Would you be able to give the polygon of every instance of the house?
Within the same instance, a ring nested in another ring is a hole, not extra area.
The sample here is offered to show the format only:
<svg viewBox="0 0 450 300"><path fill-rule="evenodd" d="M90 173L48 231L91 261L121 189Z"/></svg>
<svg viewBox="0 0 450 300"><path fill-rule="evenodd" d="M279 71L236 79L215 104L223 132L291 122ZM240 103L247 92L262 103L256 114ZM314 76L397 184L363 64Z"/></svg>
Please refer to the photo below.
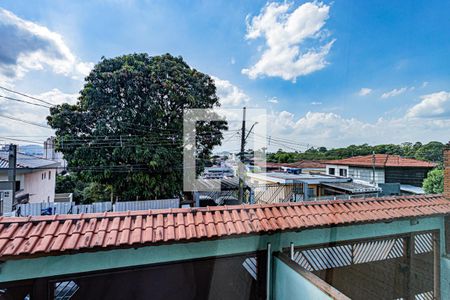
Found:
<svg viewBox="0 0 450 300"><path fill-rule="evenodd" d="M223 205L235 205L241 203L238 201L239 195L239 177L227 177L215 180L205 179L198 179L195 185L195 191L191 192L192 196L185 194L185 198L192 198L192 202L186 201L182 204L190 204L191 206L200 207ZM248 200L250 193L250 187L245 184L243 188L244 192L244 198Z"/></svg>
<svg viewBox="0 0 450 300"><path fill-rule="evenodd" d="M317 160L301 160L296 162L284 164L285 167L297 168L302 170L302 173L325 173L326 169L326 165L321 161Z"/></svg>
<svg viewBox="0 0 450 300"><path fill-rule="evenodd" d="M225 166L217 166L213 167L206 167L203 173L203 178L206 179L221 179L229 177L234 177L234 172L232 168Z"/></svg>
<svg viewBox="0 0 450 300"><path fill-rule="evenodd" d="M43 158L54 161L59 163L60 168L58 169L58 173L59 173L63 172L66 168L67 166L67 162L64 158L62 152L60 152L56 151L56 138L54 137L49 137L44 143Z"/></svg>
<svg viewBox="0 0 450 300"><path fill-rule="evenodd" d="M257 205L246 205L92 214L5 218L0 218L0 291L5 299L92 299L367 299L450 299L450 150L446 153L445 192L441 195L399 196L395 197Z"/></svg>
<svg viewBox="0 0 450 300"><path fill-rule="evenodd" d="M400 184L400 188L406 192L419 193L421 191L410 187L422 187L423 180L427 177L427 173L432 169L436 167L435 163L428 162L409 158L405 158L397 155L381 154L374 154L376 155L359 156L343 159L326 161L326 174L336 176L349 177L367 182L374 183L378 185L385 184Z"/></svg>
<svg viewBox="0 0 450 300"><path fill-rule="evenodd" d="M290 163L281 163L267 162L255 161L255 166L258 166L265 170L265 172L273 172L271 171L280 172L285 172L289 170L296 170L297 172L292 173L325 173L326 169L326 165L320 161L310 160L301 160L296 162Z"/></svg>
<svg viewBox="0 0 450 300"><path fill-rule="evenodd" d="M16 185L16 201L34 203L41 202L53 202L55 194L56 172L59 166L58 162L20 153L17 154ZM8 181L8 174L9 164L7 151L0 151L0 181Z"/></svg>
<svg viewBox="0 0 450 300"><path fill-rule="evenodd" d="M284 164L280 163L268 162L257 160L256 159L253 163L253 165L259 169L259 171L274 172L278 171L279 172Z"/></svg>
<svg viewBox="0 0 450 300"><path fill-rule="evenodd" d="M377 187L366 183L356 182L350 178L346 178L321 174L293 174L285 172L270 172L268 173L247 173L249 184L253 190L256 203L273 203L291 201L298 201L305 200L327 196L333 196L329 198L340 198L337 196L343 196L347 195L364 197L375 196L381 190Z"/></svg>

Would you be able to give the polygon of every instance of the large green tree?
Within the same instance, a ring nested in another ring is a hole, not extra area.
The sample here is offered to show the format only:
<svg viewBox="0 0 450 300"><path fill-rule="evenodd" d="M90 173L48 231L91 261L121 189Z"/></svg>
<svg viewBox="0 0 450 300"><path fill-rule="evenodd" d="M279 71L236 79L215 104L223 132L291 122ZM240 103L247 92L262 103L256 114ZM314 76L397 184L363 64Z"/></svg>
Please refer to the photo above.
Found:
<svg viewBox="0 0 450 300"><path fill-rule="evenodd" d="M443 160L443 151L445 147L444 143L433 141L427 144L423 145L416 151L415 156L418 159L429 161L438 162L442 162Z"/></svg>
<svg viewBox="0 0 450 300"><path fill-rule="evenodd" d="M58 149L63 153L68 162L69 169L84 180L109 185L114 193L122 199L150 198L175 197L182 189L183 119L183 110L193 108L212 108L219 105L215 84L211 77L188 66L181 57L174 57L168 54L152 57L146 54L132 54L109 59L103 58L94 68L86 79L78 101L75 105L64 104L51 108L48 123L56 132ZM227 129L225 122L211 122L197 125L197 156L204 159L210 155L213 147L221 143L222 135L221 130Z"/></svg>

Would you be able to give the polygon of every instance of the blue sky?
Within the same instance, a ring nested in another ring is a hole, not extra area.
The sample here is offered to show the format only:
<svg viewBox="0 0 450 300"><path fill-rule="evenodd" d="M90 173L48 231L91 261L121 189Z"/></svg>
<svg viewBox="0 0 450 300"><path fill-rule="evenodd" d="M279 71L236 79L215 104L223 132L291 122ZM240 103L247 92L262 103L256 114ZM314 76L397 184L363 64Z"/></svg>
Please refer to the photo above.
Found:
<svg viewBox="0 0 450 300"><path fill-rule="evenodd" d="M333 147L356 143L398 143L410 141L450 140L450 17L450 1L354 1L348 0L316 2L299 1L285 2L247 1L122 1L118 0L86 1L43 1L7 0L0 3L0 50L0 84L56 102L73 101L83 84L82 80L89 67L103 56L110 57L133 52L146 52L152 55L168 53L182 56L192 66L217 78L218 92L226 107L258 107L268 109L270 123L269 134L301 143ZM0 110L38 122L44 122L45 111L33 108L25 109L2 101ZM0 136L46 135L48 131L5 123L0 126Z"/></svg>

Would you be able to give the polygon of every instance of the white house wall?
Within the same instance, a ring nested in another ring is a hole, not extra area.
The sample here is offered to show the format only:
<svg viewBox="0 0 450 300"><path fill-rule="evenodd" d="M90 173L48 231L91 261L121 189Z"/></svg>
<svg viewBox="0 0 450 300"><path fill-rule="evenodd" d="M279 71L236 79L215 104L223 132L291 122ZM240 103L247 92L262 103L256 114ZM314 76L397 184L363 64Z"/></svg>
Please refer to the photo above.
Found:
<svg viewBox="0 0 450 300"><path fill-rule="evenodd" d="M348 166L338 165L326 165L326 174L334 176L340 176L340 170L345 170L344 176L342 177L346 177L350 175L348 175L349 171L349 167ZM330 169L333 168L334 168L335 172L334 174L330 174ZM347 175L345 175L346 173Z"/></svg>
<svg viewBox="0 0 450 300"><path fill-rule="evenodd" d="M50 202L54 202L55 191L56 177L56 170L46 170L44 171L39 171L28 173L24 175L25 179L24 184L24 193L30 193L29 203ZM42 176L45 172L45 177ZM50 172L50 178L48 177Z"/></svg>

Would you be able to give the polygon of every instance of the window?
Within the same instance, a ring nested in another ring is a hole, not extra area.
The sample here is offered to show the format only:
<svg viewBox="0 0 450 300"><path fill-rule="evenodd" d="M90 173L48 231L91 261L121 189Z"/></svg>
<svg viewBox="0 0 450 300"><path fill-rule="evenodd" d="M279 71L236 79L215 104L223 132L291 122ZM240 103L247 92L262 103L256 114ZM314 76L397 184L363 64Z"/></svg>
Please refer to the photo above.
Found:
<svg viewBox="0 0 450 300"><path fill-rule="evenodd" d="M55 283L54 298L56 300L62 300L71 299L75 294L78 291L79 287L74 281L61 281L63 282L59 282Z"/></svg>
<svg viewBox="0 0 450 300"><path fill-rule="evenodd" d="M335 168L329 168L328 174L331 175L335 175Z"/></svg>
<svg viewBox="0 0 450 300"><path fill-rule="evenodd" d="M48 179L51 180L51 171L49 171L48 174Z"/></svg>
<svg viewBox="0 0 450 300"><path fill-rule="evenodd" d="M345 169L339 169L339 175L343 177L347 177L347 170Z"/></svg>

